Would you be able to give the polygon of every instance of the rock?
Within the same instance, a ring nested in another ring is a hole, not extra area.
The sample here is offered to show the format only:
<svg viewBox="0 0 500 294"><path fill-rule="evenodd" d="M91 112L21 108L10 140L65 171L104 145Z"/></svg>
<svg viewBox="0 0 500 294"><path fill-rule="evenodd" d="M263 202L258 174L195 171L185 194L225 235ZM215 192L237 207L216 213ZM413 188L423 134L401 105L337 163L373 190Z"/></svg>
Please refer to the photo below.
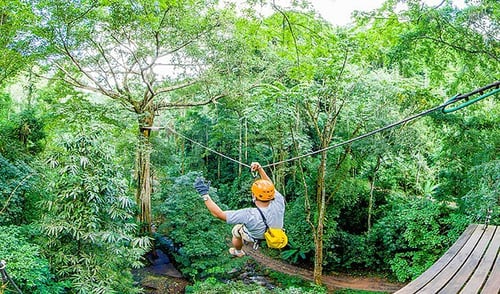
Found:
<svg viewBox="0 0 500 294"><path fill-rule="evenodd" d="M147 275L140 281L140 285L144 288L146 294L174 294L185 293L185 289L189 284L187 281L182 279L163 276Z"/></svg>

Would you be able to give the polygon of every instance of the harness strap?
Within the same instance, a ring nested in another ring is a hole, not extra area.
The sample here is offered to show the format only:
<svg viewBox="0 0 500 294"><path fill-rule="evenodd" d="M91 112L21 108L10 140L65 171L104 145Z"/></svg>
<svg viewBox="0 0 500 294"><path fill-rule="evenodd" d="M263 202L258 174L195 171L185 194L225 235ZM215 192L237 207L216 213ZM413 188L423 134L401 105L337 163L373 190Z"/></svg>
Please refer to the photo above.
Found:
<svg viewBox="0 0 500 294"><path fill-rule="evenodd" d="M245 225L242 225L238 232L239 232L240 236L244 237L243 236L243 234L244 234L250 238L252 239L253 246L251 247L255 250L257 250L259 248L260 242L261 240L265 240L263 239L254 238L248 231ZM247 242L243 239L245 238L242 238L244 242Z"/></svg>
<svg viewBox="0 0 500 294"><path fill-rule="evenodd" d="M266 230L269 230L269 227L267 223L266 218L265 218L263 213L260 208L256 205L256 207L260 214L266 227Z"/></svg>

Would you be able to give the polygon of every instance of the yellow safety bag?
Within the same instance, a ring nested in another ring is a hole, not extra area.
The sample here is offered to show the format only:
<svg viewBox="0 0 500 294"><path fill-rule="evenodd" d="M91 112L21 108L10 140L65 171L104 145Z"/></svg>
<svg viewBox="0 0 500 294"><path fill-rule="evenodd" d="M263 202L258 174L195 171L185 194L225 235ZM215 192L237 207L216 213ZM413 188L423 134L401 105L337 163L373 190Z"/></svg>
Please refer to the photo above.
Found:
<svg viewBox="0 0 500 294"><path fill-rule="evenodd" d="M288 242L288 238L284 230L279 228L268 228L264 234L264 236L266 240L267 246L270 248L280 249L286 246Z"/></svg>

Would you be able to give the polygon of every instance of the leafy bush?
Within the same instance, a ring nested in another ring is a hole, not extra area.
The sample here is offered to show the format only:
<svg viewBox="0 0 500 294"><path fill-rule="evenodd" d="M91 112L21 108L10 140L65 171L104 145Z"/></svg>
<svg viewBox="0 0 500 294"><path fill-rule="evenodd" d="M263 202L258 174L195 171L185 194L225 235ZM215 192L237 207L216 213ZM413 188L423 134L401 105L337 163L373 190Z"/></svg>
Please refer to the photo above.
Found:
<svg viewBox="0 0 500 294"><path fill-rule="evenodd" d="M284 294L317 294L328 293L325 289L321 287L312 285L308 287L290 286L283 289L276 289L270 290L256 284L246 284L240 281L235 282L231 281L226 283L217 281L215 278L209 278L203 281L197 282L193 286L189 286L185 289L187 294L218 294L229 293L233 294L242 293L265 294L269 293Z"/></svg>
<svg viewBox="0 0 500 294"><path fill-rule="evenodd" d="M288 202L285 215L285 224L284 224L289 240L289 244L282 252L281 257L286 260L294 264L301 263L305 261L312 261L314 254L314 243L310 225L305 221L297 221L300 220L305 220L304 197L299 197L292 202Z"/></svg>
<svg viewBox="0 0 500 294"><path fill-rule="evenodd" d="M399 281L407 281L416 278L438 259L442 255L458 236L455 234L458 230L454 228L457 224L448 220L450 211L446 206L425 198L416 198L401 203L393 209L391 213L375 224L369 235L369 241L374 244L377 256L381 261L381 266L390 268ZM458 222L458 226L463 230L463 222ZM393 200L393 204L399 201Z"/></svg>
<svg viewBox="0 0 500 294"><path fill-rule="evenodd" d="M244 259L231 259L227 245L231 239L231 227L212 216L193 187L194 180L201 173L191 172L176 179L172 186L164 188L164 194L158 196L165 201L155 209L155 213L164 219L163 223L159 225L159 230L173 240L178 250L173 255L181 271L185 275L195 278L205 277L224 273L235 267L240 267ZM211 187L210 194L213 200L224 210L225 206L220 202L215 190Z"/></svg>
<svg viewBox="0 0 500 294"><path fill-rule="evenodd" d="M48 260L41 255L41 250L39 246L28 241L30 237L25 228L14 226L0 226L0 259L6 261L6 268L7 272L17 286L25 293L42 294L53 294L62 293L63 288L62 285L55 282L53 273L51 273ZM12 286L7 285L9 290Z"/></svg>
<svg viewBox="0 0 500 294"><path fill-rule="evenodd" d="M315 293L327 293L327 289L322 286L316 285L309 281L300 278L295 276L291 276L275 271L269 271L269 277L276 281L280 287L283 292L281 293L311 293L308 291L317 291ZM298 292L293 292L295 291L300 291ZM299 292L301 291L306 291L304 292Z"/></svg>
<svg viewBox="0 0 500 294"><path fill-rule="evenodd" d="M293 241L289 240L288 245L280 254L281 258L293 264L296 264L300 262L298 261L306 260L306 250L303 248L294 243Z"/></svg>
<svg viewBox="0 0 500 294"><path fill-rule="evenodd" d="M32 177L34 173L30 171L30 167L21 161L12 163L0 154L0 225L19 224L24 222L24 211L25 197L31 188L33 181Z"/></svg>
<svg viewBox="0 0 500 294"><path fill-rule="evenodd" d="M366 234L357 235L342 231L339 232L334 242L335 246L332 250L335 250L339 258L338 265L345 269L381 269L376 260L374 252L375 252L375 248L372 243L368 242Z"/></svg>
<svg viewBox="0 0 500 294"><path fill-rule="evenodd" d="M33 109L28 109L18 113L11 113L4 122L0 116L0 132L3 136L0 136L0 152L8 159L24 160L41 152L44 147L43 143L46 136L43 130L44 126L44 121L38 117Z"/></svg>
<svg viewBox="0 0 500 294"><path fill-rule="evenodd" d="M128 193L124 172L112 160L114 153L98 127L86 129L75 135L66 134L50 154L47 161L52 168L48 184L48 194L42 204L45 209L41 222L46 244L45 249L58 278L70 282L70 287L83 293L134 293L138 291L133 284L131 269L143 265L138 261L148 245L147 238L134 237L138 227L134 222L135 203Z"/></svg>
<svg viewBox="0 0 500 294"><path fill-rule="evenodd" d="M479 222L483 223L489 220L492 224L499 225L500 223L500 200L498 193L500 190L500 160L494 160L487 163L481 164L472 168L468 173L466 180L470 189L464 197L462 197L461 206L462 209L472 222Z"/></svg>
<svg viewBox="0 0 500 294"><path fill-rule="evenodd" d="M43 130L44 126L44 122L36 116L34 109L28 109L23 111L15 117L15 124L16 126L14 130L13 135L17 138L28 153L33 154L40 153L43 149L43 140L46 136Z"/></svg>
<svg viewBox="0 0 500 294"><path fill-rule="evenodd" d="M199 293L207 294L232 293L266 293L266 289L255 284L247 285L240 281L234 282L229 282L225 283L217 281L218 280L212 277L201 282L197 282L192 286L186 287L186 293L190 293L194 294Z"/></svg>
<svg viewBox="0 0 500 294"><path fill-rule="evenodd" d="M435 262L437 256L436 256L425 251L408 251L410 252L397 253L394 257L390 262L391 269L396 276L399 281L408 281L413 279L419 276Z"/></svg>

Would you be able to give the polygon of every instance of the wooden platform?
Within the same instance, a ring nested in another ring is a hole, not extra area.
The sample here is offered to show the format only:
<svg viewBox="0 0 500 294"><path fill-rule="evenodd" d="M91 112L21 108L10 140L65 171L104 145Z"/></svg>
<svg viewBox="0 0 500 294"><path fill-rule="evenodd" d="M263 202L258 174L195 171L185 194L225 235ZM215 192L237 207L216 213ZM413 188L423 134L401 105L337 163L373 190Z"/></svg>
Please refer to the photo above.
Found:
<svg viewBox="0 0 500 294"><path fill-rule="evenodd" d="M500 226L488 226L476 224L471 224L459 238L440 259L435 262L430 268L412 282L396 292L397 294L414 293L427 293L431 294L438 293L475 293L496 294L500 294L500 258L499 254L500 242Z"/></svg>

